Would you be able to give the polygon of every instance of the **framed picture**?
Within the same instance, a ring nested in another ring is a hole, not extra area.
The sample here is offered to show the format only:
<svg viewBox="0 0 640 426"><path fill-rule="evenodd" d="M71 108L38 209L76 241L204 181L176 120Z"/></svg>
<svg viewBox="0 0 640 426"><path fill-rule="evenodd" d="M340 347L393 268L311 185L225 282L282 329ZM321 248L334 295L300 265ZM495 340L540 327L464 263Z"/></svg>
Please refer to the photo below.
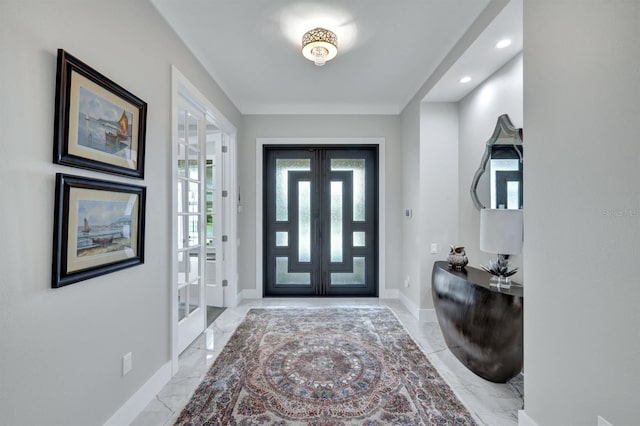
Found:
<svg viewBox="0 0 640 426"><path fill-rule="evenodd" d="M63 50L58 49L57 65L54 144L54 163L94 170L142 179L144 175L144 158L147 104L137 97Z"/></svg>
<svg viewBox="0 0 640 426"><path fill-rule="evenodd" d="M144 227L146 192L145 187L80 177L58 173L56 177L53 241L53 256L52 287L56 288L140 264L144 263Z"/></svg>

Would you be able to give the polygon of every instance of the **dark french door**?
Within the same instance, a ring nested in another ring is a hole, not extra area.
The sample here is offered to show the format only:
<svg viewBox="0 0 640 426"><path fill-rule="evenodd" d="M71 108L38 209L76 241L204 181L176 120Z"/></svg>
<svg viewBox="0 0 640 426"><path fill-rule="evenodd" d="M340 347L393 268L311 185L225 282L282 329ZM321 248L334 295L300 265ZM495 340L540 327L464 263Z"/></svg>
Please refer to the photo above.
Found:
<svg viewBox="0 0 640 426"><path fill-rule="evenodd" d="M264 150L264 296L377 296L377 246L378 216L377 147L366 146L350 147L268 147Z"/></svg>

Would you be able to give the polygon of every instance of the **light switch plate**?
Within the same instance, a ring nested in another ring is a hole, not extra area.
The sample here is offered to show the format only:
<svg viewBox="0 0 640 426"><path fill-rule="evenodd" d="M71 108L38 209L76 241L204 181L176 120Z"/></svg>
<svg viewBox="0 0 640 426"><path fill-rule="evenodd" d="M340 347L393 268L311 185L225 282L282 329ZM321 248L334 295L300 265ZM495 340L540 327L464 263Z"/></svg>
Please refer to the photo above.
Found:
<svg viewBox="0 0 640 426"><path fill-rule="evenodd" d="M431 243L430 253L433 254L437 254L438 252L438 247L437 243Z"/></svg>

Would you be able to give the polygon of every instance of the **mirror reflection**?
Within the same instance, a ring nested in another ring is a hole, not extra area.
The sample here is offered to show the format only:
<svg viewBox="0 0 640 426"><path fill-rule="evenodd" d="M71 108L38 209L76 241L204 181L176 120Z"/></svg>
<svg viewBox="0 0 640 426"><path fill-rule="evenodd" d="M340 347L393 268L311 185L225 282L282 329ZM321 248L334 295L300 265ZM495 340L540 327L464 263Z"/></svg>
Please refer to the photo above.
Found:
<svg viewBox="0 0 640 426"><path fill-rule="evenodd" d="M523 148L522 129L514 127L506 113L499 117L493 134L486 144L486 148L479 167L474 176L471 187L471 198L478 209L486 208L497 209L501 208L510 209L523 209Z"/></svg>

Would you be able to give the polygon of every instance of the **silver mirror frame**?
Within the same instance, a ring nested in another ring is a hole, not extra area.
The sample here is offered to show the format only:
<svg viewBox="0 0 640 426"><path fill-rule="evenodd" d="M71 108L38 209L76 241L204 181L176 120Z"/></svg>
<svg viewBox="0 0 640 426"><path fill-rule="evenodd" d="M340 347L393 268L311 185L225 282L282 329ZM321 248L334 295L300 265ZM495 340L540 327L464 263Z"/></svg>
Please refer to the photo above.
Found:
<svg viewBox="0 0 640 426"><path fill-rule="evenodd" d="M474 204L477 209L480 210L487 207L482 204L477 194L477 188L481 177L487 170L491 156L492 148L501 136L506 136L513 139L513 146L523 146L523 136L522 128L515 128L509 118L507 114L499 116L493 133L489 140L486 143L486 147L480 165L473 178L470 190L471 197Z"/></svg>

